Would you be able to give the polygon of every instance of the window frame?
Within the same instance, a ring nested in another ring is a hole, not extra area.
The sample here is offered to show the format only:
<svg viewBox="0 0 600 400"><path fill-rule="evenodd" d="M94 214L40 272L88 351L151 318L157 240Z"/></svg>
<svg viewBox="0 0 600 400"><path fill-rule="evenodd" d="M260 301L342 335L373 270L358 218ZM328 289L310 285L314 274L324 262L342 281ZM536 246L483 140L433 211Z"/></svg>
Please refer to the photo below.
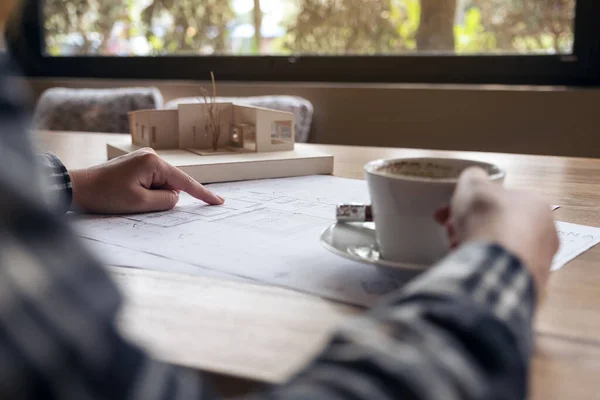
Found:
<svg viewBox="0 0 600 400"><path fill-rule="evenodd" d="M219 81L310 82L472 84L550 85L593 86L600 84L600 29L595 28L595 21L600 20L600 3L596 0L576 0L573 53L568 55L446 55L418 54L386 56L182 56L175 55L140 57L67 56L53 57L44 55L43 4L42 0L37 2L37 23L28 26L25 32L31 45L30 56L21 66L27 76L61 78L97 78L151 80L207 80L213 70Z"/></svg>

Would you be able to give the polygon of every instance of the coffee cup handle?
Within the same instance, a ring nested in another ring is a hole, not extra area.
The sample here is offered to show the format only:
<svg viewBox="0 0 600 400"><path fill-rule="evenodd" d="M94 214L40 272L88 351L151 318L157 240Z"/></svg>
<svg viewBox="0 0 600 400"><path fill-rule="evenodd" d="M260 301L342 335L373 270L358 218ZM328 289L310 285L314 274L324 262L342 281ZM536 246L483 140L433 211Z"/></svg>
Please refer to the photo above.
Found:
<svg viewBox="0 0 600 400"><path fill-rule="evenodd" d="M343 204L338 204L336 207L336 220L339 222L372 222L373 220L372 206L367 204L351 203L347 203Z"/></svg>

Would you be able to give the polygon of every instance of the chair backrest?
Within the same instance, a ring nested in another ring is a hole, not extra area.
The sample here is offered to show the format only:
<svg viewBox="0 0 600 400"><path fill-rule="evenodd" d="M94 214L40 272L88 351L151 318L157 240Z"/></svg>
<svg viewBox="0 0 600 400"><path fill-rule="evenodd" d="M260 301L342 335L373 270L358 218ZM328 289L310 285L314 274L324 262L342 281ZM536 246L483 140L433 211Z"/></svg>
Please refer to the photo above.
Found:
<svg viewBox="0 0 600 400"><path fill-rule="evenodd" d="M34 119L34 125L37 129L50 130L125 133L129 132L128 112L144 109L159 109L163 107L163 99L159 89L150 87L143 88L89 89L53 88L44 92L40 98L36 107Z"/></svg>

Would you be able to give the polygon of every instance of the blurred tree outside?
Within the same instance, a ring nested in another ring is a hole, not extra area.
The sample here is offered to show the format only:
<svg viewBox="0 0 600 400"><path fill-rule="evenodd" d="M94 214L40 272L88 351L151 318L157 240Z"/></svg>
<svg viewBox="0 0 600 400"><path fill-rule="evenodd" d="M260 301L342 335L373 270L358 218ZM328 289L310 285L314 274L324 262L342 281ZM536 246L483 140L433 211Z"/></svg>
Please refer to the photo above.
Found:
<svg viewBox="0 0 600 400"><path fill-rule="evenodd" d="M90 0L46 0L44 4L46 37L46 42L51 54L58 52L63 48L69 46L78 48L78 54L96 54L109 44L101 40L109 37L113 27L117 21L127 20L127 9L121 1L115 0L98 1Z"/></svg>
<svg viewBox="0 0 600 400"><path fill-rule="evenodd" d="M402 22L402 15L396 14L392 17L392 5L390 0L300 0L300 12L287 27L287 33L284 43L284 47L294 53L339 54L371 54L386 53L393 49L403 50L404 42L398 32L397 28Z"/></svg>
<svg viewBox="0 0 600 400"><path fill-rule="evenodd" d="M454 34L454 28L456 13L456 0L421 0L421 9L419 26L416 37L417 47L420 51L441 51L450 52L455 49Z"/></svg>
<svg viewBox="0 0 600 400"><path fill-rule="evenodd" d="M273 54L360 55L420 53L494 54L517 53L525 54L569 53L573 48L575 0L44 0L46 49L50 55L159 55L173 54L232 55Z"/></svg>
<svg viewBox="0 0 600 400"><path fill-rule="evenodd" d="M497 49L510 50L517 53L532 52L554 52L561 53L570 52L573 46L574 32L575 0L537 0L533 1L517 0L473 0L473 6L480 10L483 30L494 35Z"/></svg>
<svg viewBox="0 0 600 400"><path fill-rule="evenodd" d="M168 53L196 53L223 54L227 53L227 24L234 17L227 1L219 0L155 0L143 11L141 21L142 29L152 45L153 53L163 54ZM155 25L161 18L167 22L154 29Z"/></svg>
<svg viewBox="0 0 600 400"><path fill-rule="evenodd" d="M261 47L262 37L261 33L262 25L262 12L260 2L260 0L254 0L253 4L254 28L254 50L258 53Z"/></svg>

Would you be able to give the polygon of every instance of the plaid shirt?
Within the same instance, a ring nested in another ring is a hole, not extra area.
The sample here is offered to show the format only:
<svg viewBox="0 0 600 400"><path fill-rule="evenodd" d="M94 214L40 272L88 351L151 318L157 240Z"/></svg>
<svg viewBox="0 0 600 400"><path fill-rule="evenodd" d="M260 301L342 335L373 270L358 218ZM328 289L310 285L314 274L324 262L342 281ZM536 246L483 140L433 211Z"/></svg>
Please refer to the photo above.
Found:
<svg viewBox="0 0 600 400"><path fill-rule="evenodd" d="M0 65L0 286L0 399L216 399L209 387L196 372L154 361L141 349L125 341L114 326L121 298L108 274L83 248L61 214L70 207L71 189L69 175L62 163L52 154L41 155L37 164L26 137L27 123L26 103L15 96L25 92L16 80L7 78L5 60ZM462 247L412 283L381 301L379 305L341 327L319 355L290 381L249 397L254 399L357 400L410 399L521 399L526 396L535 294L531 277L520 261L498 246L485 243L471 243Z"/></svg>

